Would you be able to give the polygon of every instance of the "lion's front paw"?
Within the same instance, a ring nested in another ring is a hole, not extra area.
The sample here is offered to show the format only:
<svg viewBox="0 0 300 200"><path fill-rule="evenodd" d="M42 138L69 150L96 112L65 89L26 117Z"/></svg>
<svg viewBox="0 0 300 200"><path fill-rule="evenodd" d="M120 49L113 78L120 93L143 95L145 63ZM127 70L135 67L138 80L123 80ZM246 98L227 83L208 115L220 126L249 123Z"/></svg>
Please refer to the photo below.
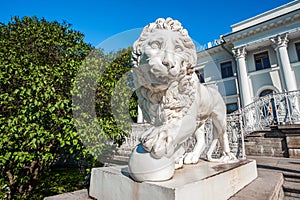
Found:
<svg viewBox="0 0 300 200"><path fill-rule="evenodd" d="M161 158L163 156L169 157L173 155L174 151L173 141L172 137L166 135L161 133L157 140L156 139L156 143L153 145L152 150L151 152L153 157L157 158Z"/></svg>
<svg viewBox="0 0 300 200"><path fill-rule="evenodd" d="M171 156L174 152L173 139L172 137L168 135L167 131L159 127L155 127L153 128L152 128L146 132L144 134L141 138L141 142L143 146L143 147L147 152L151 152L152 156L156 158L160 158L163 156L167 156L167 157Z"/></svg>
<svg viewBox="0 0 300 200"><path fill-rule="evenodd" d="M198 163L200 155L197 155L199 154L194 152L190 152L186 154L184 158L184 164L194 164Z"/></svg>
<svg viewBox="0 0 300 200"><path fill-rule="evenodd" d="M148 130L141 136L141 140L140 140L144 149L148 152L152 152L151 151L155 143L157 142L159 134L160 129L156 127L153 127Z"/></svg>

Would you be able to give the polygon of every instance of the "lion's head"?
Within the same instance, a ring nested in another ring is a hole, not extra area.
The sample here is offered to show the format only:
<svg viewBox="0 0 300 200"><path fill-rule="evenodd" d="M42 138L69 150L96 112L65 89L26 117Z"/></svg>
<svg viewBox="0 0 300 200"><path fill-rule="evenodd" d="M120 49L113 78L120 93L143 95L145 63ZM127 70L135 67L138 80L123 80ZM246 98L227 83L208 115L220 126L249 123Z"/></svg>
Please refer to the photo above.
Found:
<svg viewBox="0 0 300 200"><path fill-rule="evenodd" d="M172 101L173 107L178 108L183 106L184 102L191 103L188 100L182 101L183 97L189 96L190 91L187 91L186 85L193 85L191 84L184 84L192 80L193 67L196 63L197 59L195 47L193 42L189 36L187 30L182 27L180 22L177 21L170 18L165 19L159 18L153 23L151 23L144 28L140 36L133 46L132 58L134 77L134 82L139 99L139 103L142 108L146 120L156 124L158 120L160 123L169 117L163 112L168 109L167 100L171 98L176 99ZM165 102L161 101L165 95ZM182 102L174 102L179 100L180 98ZM179 104L174 106L174 103Z"/></svg>
<svg viewBox="0 0 300 200"><path fill-rule="evenodd" d="M137 74L141 74L142 77L138 77L138 83L137 87L142 86L152 89L163 90L167 88L171 81L178 80L181 76L191 72L192 66L196 65L196 52L194 44L190 37L188 35L187 30L182 27L180 22L177 21L170 18L165 19L159 18L153 23L151 23L144 28L138 40L134 43L132 57L133 64L136 69Z"/></svg>

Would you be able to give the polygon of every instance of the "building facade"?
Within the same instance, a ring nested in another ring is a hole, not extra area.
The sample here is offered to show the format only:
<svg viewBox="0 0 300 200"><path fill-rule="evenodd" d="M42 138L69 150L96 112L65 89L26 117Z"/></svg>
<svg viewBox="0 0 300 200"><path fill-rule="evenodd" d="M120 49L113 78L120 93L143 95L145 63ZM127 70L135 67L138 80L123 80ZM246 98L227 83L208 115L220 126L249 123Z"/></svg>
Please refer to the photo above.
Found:
<svg viewBox="0 0 300 200"><path fill-rule="evenodd" d="M251 18L235 24L231 26L232 32L225 35L221 35L219 40L216 40L210 48L197 52L198 60L196 68L196 72L203 84L216 84L226 103L228 113L244 107L250 104L260 97L272 93L279 93L287 91L294 91L300 89L300 1L296 0L284 5Z"/></svg>

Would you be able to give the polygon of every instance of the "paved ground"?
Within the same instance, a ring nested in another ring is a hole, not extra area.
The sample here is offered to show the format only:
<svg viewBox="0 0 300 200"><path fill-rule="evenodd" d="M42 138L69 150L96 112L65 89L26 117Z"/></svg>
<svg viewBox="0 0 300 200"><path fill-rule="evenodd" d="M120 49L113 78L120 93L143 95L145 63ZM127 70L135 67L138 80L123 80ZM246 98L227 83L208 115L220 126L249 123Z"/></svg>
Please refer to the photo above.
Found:
<svg viewBox="0 0 300 200"><path fill-rule="evenodd" d="M283 158L273 157L266 157L248 156L247 159L252 159L256 160L257 164L258 174L258 178L241 191L229 200L264 200L279 199L283 199L282 194L283 196L282 185L284 180L282 174L284 173L300 175L300 159ZM70 193L67 193L60 195L50 197L46 197L45 200L91 200L88 196L87 190L81 190ZM297 197L292 199L298 199Z"/></svg>
<svg viewBox="0 0 300 200"><path fill-rule="evenodd" d="M249 156L246 158L250 159L254 159L256 160L258 169L262 170L266 170L276 172L295 173L300 174L300 159L287 158L267 157Z"/></svg>

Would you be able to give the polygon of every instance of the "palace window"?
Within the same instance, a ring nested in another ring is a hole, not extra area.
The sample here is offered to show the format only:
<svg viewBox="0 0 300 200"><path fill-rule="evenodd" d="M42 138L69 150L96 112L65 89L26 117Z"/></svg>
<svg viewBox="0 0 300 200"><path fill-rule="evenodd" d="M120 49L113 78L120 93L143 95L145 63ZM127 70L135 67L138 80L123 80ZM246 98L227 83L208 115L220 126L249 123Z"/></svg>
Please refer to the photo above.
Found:
<svg viewBox="0 0 300 200"><path fill-rule="evenodd" d="M256 54L254 55L256 70L261 70L266 69L271 67L269 57L268 52L261 52L263 53Z"/></svg>
<svg viewBox="0 0 300 200"><path fill-rule="evenodd" d="M199 69L194 72L197 74L197 75L200 82L201 83L205 83L204 74L204 69Z"/></svg>
<svg viewBox="0 0 300 200"><path fill-rule="evenodd" d="M229 62L221 63L221 72L222 78L232 77L233 76L232 63L230 60Z"/></svg>
<svg viewBox="0 0 300 200"><path fill-rule="evenodd" d="M267 90L263 90L259 95L259 97L261 97L265 96L269 94L272 94L274 91L270 89L265 89Z"/></svg>
<svg viewBox="0 0 300 200"><path fill-rule="evenodd" d="M297 58L298 56L298 61L300 61L300 42L295 44L296 48Z"/></svg>
<svg viewBox="0 0 300 200"><path fill-rule="evenodd" d="M273 120L272 123L274 125L278 124L277 117L276 108L274 100L274 98L270 98L268 102L265 102L263 106L261 108L261 112L264 117L267 117L272 119ZM274 91L270 89L267 89L263 91L259 94L259 97L263 97L267 95L275 93L274 92Z"/></svg>
<svg viewBox="0 0 300 200"><path fill-rule="evenodd" d="M238 104L236 103L228 103L230 104L226 104L227 114L229 114L237 110L238 110Z"/></svg>

